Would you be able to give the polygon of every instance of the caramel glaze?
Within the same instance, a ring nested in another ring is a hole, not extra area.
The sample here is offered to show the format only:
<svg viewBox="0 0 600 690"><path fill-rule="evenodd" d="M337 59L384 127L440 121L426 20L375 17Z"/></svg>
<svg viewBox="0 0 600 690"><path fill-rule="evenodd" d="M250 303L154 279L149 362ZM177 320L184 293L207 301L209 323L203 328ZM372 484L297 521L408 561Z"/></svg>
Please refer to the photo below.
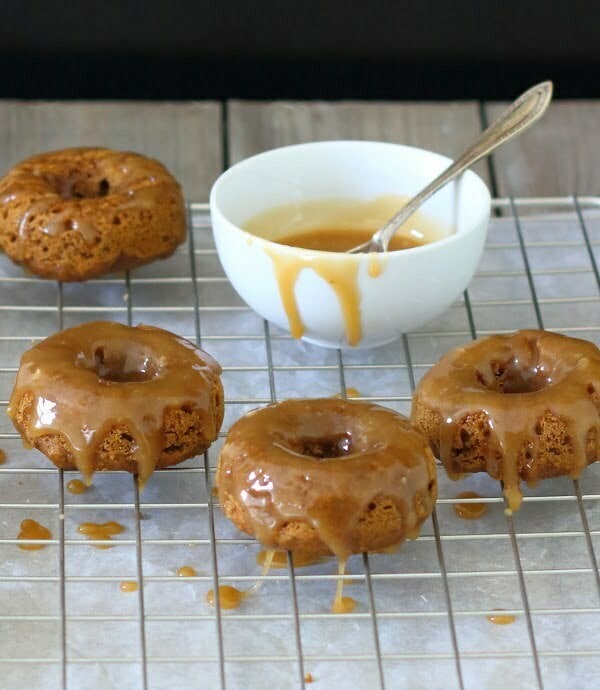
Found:
<svg viewBox="0 0 600 690"><path fill-rule="evenodd" d="M432 510L427 459L429 455L426 440L413 430L408 420L391 410L375 405L333 398L289 400L251 412L233 425L226 441L227 454L222 451L216 478L223 505L229 496L243 507L255 538L268 549L277 548L277 537L281 528L292 521L307 523L314 528L324 546L341 561L364 550L359 541L359 522L373 498L382 496L389 497L403 514L404 538L415 538L425 517L418 516L415 504L416 494L420 496L428 516Z"/></svg>
<svg viewBox="0 0 600 690"><path fill-rule="evenodd" d="M291 335L295 338L300 338L306 331L298 307L295 296L296 281L303 270L309 268L326 281L337 296L345 324L347 338L349 345L354 346L360 342L362 335L360 308L360 296L358 284L358 275L359 263L355 261L333 262L318 255L309 255L292 253L284 254L268 249L264 249L272 260L282 302L288 319Z"/></svg>
<svg viewBox="0 0 600 690"><path fill-rule="evenodd" d="M385 270L386 258L380 254L336 256L326 254L344 252L365 241L406 203L408 197L388 195L368 200L342 199L318 199L276 207L261 213L248 220L242 227L253 235L301 250L292 252L264 248L273 263L276 278L292 336L298 338L302 336L305 330L295 297L296 281L304 269L311 269L330 286L337 298L343 315L348 343L352 346L360 342L362 335L360 305L359 266L366 262L368 276L374 280ZM447 234L437 223L417 212L401 227L391 242L390 251L403 250L438 240Z"/></svg>
<svg viewBox="0 0 600 690"><path fill-rule="evenodd" d="M79 148L38 156L21 163L7 175L8 182L0 199L0 206L7 203L21 204L23 212L14 231L18 239L17 260L23 260L24 243L32 227L37 227L36 216L41 213L51 213L53 218L38 229L47 234L56 235L69 231L79 232L89 246L94 244L100 232L93 221L104 198L119 199L117 208L111 204L110 213L128 208L151 208L159 203L164 196L165 185L173 185L173 179L160 163L131 152L118 152L107 149ZM89 154L95 152L94 158L81 159L81 169L75 171L72 156L78 154ZM44 165L50 158L57 173L47 173ZM89 182L89 178L99 180L94 188ZM61 154L67 154L61 161Z"/></svg>
<svg viewBox="0 0 600 690"><path fill-rule="evenodd" d="M88 487L85 483L77 479L73 479L68 482L67 486L67 490L72 494L78 495L83 493L87 491Z"/></svg>
<svg viewBox="0 0 600 690"><path fill-rule="evenodd" d="M544 331L526 330L509 335L497 335L479 340L447 353L421 380L413 397L413 416L418 403L438 412L441 420L438 447L434 447L451 478L456 478L461 470L456 461L456 450L453 445L459 431L461 420L476 411L482 411L487 418L487 442L483 448L485 469L491 476L502 480L504 492L511 510L517 510L522 500L520 479L534 483L540 478L538 465L535 461L538 435L535 428L539 420L548 410L560 417L567 426L572 443L574 460L570 476L577 479L588 463L586 452L587 435L593 430L600 434L600 422L597 403L594 398L600 391L600 351L592 343ZM523 448L527 449L525 466L519 467L519 457Z"/></svg>
<svg viewBox="0 0 600 690"><path fill-rule="evenodd" d="M357 389L353 387L347 387L345 395L338 393L331 397L340 398L357 398L362 397L361 392Z"/></svg>
<svg viewBox="0 0 600 690"><path fill-rule="evenodd" d="M264 567L269 558L271 559L270 567L273 569L288 569L288 560L286 551L277 551L261 550L256 557L256 564ZM326 559L322 557L317 557L311 554L306 554L302 552L294 552L292 557L294 568L299 568L306 567L324 562Z"/></svg>
<svg viewBox="0 0 600 690"><path fill-rule="evenodd" d="M77 531L81 534L85 535L89 540L96 541L107 541L111 540L113 536L120 534L124 531L125 527L119 523L114 521L110 521L105 523L101 523L85 522L79 525ZM94 545L100 549L107 549L112 547L107 544L103 544L101 545Z"/></svg>
<svg viewBox="0 0 600 690"><path fill-rule="evenodd" d="M138 591L138 583L134 581L122 581L120 584L120 591L124 593L130 593Z"/></svg>
<svg viewBox="0 0 600 690"><path fill-rule="evenodd" d="M485 503L468 501L470 502L458 502L453 504L453 511L459 518L469 520L479 519L486 511L487 507ZM457 494L457 499L471 499L482 498L477 492L468 491Z"/></svg>
<svg viewBox="0 0 600 690"><path fill-rule="evenodd" d="M244 591L229 585L222 585L218 587L219 599L219 606L223 609L230 609L237 608L245 598L258 592L262 585L262 580L257 580L248 590ZM266 576L271 568L276 551L265 551L262 561L262 577ZM206 601L212 606L216 605L215 589L210 589L206 595Z"/></svg>
<svg viewBox="0 0 600 690"><path fill-rule="evenodd" d="M31 519L25 519L21 524L21 529L16 539L25 539L50 540L52 537L50 530L36 521ZM45 548L45 544L19 544L18 546L20 549L29 551L38 550Z"/></svg>
<svg viewBox="0 0 600 690"><path fill-rule="evenodd" d="M351 597L343 596L343 589L345 582L344 578L346 562L345 560L340 560L338 564L338 575L340 576L337 581L336 592L331 611L337 614L343 614L352 612L356 606L356 601Z"/></svg>
<svg viewBox="0 0 600 690"><path fill-rule="evenodd" d="M488 621L497 625L508 625L514 623L516 619L516 616L511 614L502 614L503 609L494 609L494 613L487 616Z"/></svg>
<svg viewBox="0 0 600 690"><path fill-rule="evenodd" d="M196 571L193 567L189 566L182 566L182 567L178 569L177 574L178 577L193 577L197 575Z"/></svg>
<svg viewBox="0 0 600 690"><path fill-rule="evenodd" d="M248 595L248 593L229 585L221 585L219 588L219 604L221 609L232 609L237 608ZM214 607L216 604L216 600L214 590L212 589L207 592L206 599L207 603Z"/></svg>
<svg viewBox="0 0 600 690"><path fill-rule="evenodd" d="M4 464L6 461L6 454L1 448L0 450L0 465Z"/></svg>
<svg viewBox="0 0 600 690"><path fill-rule="evenodd" d="M77 467L89 486L95 468L92 461L98 446L111 429L120 425L128 428L134 440L139 482L142 488L154 469L163 447L163 416L168 409L186 405L204 411L204 426L207 438L216 439L217 432L210 409L211 383L220 372L220 366L211 357L188 341L159 328L141 325L130 327L110 322L92 322L54 334L23 354L7 413L14 420L17 403L28 393L35 398L27 432L29 439L53 433L60 434L67 442Z"/></svg>

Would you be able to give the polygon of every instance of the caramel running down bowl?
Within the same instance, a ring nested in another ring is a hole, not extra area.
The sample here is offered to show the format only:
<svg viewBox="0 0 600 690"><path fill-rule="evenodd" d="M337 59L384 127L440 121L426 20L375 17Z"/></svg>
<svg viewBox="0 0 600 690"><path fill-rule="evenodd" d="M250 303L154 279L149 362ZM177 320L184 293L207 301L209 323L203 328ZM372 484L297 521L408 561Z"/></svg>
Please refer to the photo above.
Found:
<svg viewBox="0 0 600 690"><path fill-rule="evenodd" d="M397 196L412 197L452 162L448 158L426 150L388 143L353 141L333 141L312 143L275 149L240 162L221 175L211 190L210 207L217 252L227 276L240 297L262 317L306 341L327 347L371 347L389 342L419 327L444 312L459 297L472 279L482 253L490 214L490 195L484 182L470 170L442 189L421 207L421 214L441 229L440 239L423 245L383 254L350 254L292 247L277 242L289 232L289 225L258 227L253 221L251 233L243 229L251 219L279 206L289 208L291 217L300 214L310 200L347 200L350 204Z"/></svg>

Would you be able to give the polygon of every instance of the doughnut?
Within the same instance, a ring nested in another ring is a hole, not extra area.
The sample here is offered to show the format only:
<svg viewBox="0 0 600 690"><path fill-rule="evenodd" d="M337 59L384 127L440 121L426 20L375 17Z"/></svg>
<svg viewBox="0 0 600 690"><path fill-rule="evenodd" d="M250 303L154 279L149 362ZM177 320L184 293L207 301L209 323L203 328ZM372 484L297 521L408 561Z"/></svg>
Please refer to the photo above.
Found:
<svg viewBox="0 0 600 690"><path fill-rule="evenodd" d="M517 510L522 500L520 480L533 487L541 479L567 475L576 479L587 465L597 460L600 452L598 441L600 398L600 350L590 342L540 330L524 330L507 335L495 335L480 339L446 353L436 365L425 374L414 392L411 416L413 423L429 440L433 451L440 459L452 479L459 479L463 474L485 471L492 477L501 481L510 510Z"/></svg>
<svg viewBox="0 0 600 690"><path fill-rule="evenodd" d="M160 162L135 153L119 152L104 148L73 148L38 155L17 164L0 181L0 248L15 262L41 277L67 281L82 281L114 271L127 270L154 260L170 256L186 235L186 219L184 202L179 184Z"/></svg>
<svg viewBox="0 0 600 690"><path fill-rule="evenodd" d="M425 519L431 514L437 494L435 460L424 437L413 429L405 417L381 406L342 399L327 398L288 400L250 412L232 426L220 453L216 478L220 503L226 516L241 530L253 536L267 549L284 549L310 556L336 555L341 562L354 553L380 551L400 544L407 538L416 538Z"/></svg>
<svg viewBox="0 0 600 690"><path fill-rule="evenodd" d="M222 369L209 355L188 341L162 329L141 325L131 327L111 322L92 322L53 334L23 354L9 404L8 414L26 446L37 448L59 468L79 470L88 484L95 470L123 470L136 474L142 487L154 469L174 465L205 451L217 437L223 418L223 391L219 375Z"/></svg>

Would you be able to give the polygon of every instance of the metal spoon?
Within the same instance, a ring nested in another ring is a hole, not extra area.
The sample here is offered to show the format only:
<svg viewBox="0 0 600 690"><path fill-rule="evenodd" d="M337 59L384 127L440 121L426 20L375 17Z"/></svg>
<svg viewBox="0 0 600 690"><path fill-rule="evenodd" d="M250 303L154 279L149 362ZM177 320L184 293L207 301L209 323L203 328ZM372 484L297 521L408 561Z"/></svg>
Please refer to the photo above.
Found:
<svg viewBox="0 0 600 690"><path fill-rule="evenodd" d="M491 153L502 144L517 136L540 118L546 110L552 98L553 85L551 81L546 81L532 87L515 100L481 135L464 153L404 206L382 227L376 231L370 240L349 250L348 253L376 252L386 252L391 239L403 223L428 199L443 186L455 178L483 157Z"/></svg>

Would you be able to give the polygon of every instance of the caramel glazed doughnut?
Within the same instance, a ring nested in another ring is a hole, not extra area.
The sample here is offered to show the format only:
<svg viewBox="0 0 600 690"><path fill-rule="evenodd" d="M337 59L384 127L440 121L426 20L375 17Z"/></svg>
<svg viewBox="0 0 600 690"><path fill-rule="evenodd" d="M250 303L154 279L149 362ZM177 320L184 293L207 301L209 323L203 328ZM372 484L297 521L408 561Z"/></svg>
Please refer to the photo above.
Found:
<svg viewBox="0 0 600 690"><path fill-rule="evenodd" d="M95 470L125 470L137 474L142 487L155 468L174 465L205 451L217 437L223 418L224 406L219 364L206 353L188 341L162 329L141 325L132 327L110 322L92 322L56 333L23 354L7 412L27 447L35 446L60 468L80 470L88 485Z"/></svg>
<svg viewBox="0 0 600 690"><path fill-rule="evenodd" d="M538 330L524 330L512 334L487 337L448 352L421 380L413 396L412 419L415 426L427 436L434 452L441 460L451 478L458 479L464 473L485 471L495 479L501 480L510 509L515 511L522 502L520 480L534 487L539 480L564 475L577 479L586 466L598 460L600 453L598 438L600 401L600 350L590 342Z"/></svg>
<svg viewBox="0 0 600 690"><path fill-rule="evenodd" d="M0 182L0 248L13 260L39 276L65 281L82 281L114 271L126 270L170 255L186 237L186 219L184 202L179 184L160 162L135 153L114 151L103 148L73 148L34 156L13 167Z"/></svg>
<svg viewBox="0 0 600 690"><path fill-rule="evenodd" d="M289 400L250 412L232 426L220 454L216 478L221 506L236 527L258 539L268 549L282 549L317 557L334 554L342 562L352 554L378 551L401 544L406 538L416 538L425 519L431 514L437 495L435 461L426 441L401 414L379 406L355 401L327 398Z"/></svg>

